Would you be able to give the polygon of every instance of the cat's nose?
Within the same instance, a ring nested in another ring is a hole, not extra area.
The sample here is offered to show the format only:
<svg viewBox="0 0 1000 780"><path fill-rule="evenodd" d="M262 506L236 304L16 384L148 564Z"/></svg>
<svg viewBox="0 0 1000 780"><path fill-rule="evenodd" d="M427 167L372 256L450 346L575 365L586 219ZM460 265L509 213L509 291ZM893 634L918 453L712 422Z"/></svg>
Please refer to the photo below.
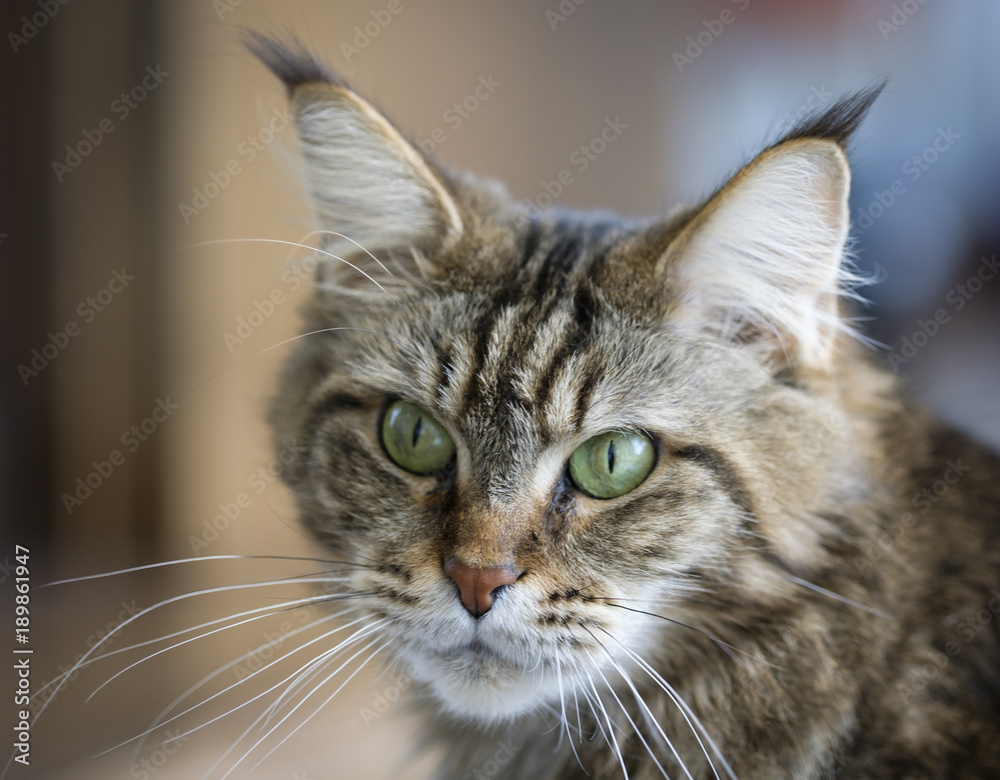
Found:
<svg viewBox="0 0 1000 780"><path fill-rule="evenodd" d="M461 602L474 618L478 618L491 609L495 596L499 590L516 582L520 574L511 566L478 567L469 565L455 557L451 557L444 564L443 569L455 582L459 588Z"/></svg>

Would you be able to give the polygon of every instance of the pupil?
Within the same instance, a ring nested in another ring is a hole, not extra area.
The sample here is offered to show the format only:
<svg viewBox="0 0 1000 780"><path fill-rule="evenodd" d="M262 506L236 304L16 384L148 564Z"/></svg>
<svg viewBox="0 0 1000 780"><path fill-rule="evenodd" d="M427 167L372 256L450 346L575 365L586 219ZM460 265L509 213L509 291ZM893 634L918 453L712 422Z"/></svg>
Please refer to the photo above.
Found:
<svg viewBox="0 0 1000 780"><path fill-rule="evenodd" d="M422 428L422 417L418 417L418 419L413 429L412 442L411 446L415 448L419 439Z"/></svg>
<svg viewBox="0 0 1000 780"><path fill-rule="evenodd" d="M615 457L614 442L610 441L608 449L608 463L609 473L613 474L615 461Z"/></svg>

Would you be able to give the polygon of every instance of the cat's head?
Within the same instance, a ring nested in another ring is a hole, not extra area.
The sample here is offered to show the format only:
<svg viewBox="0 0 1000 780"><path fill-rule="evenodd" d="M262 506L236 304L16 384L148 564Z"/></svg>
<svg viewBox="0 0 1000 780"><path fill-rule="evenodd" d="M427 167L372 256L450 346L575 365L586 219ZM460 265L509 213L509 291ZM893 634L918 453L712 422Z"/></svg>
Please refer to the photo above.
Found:
<svg viewBox="0 0 1000 780"><path fill-rule="evenodd" d="M838 302L855 282L844 266L850 176L843 145L878 92L872 89L848 99L765 150L703 204L662 220L635 221L566 212L533 214L495 185L449 171L417 149L376 109L301 49L254 37L251 47L287 85L321 237L321 265L305 331L287 367L273 413L280 440L294 439L306 450L287 477L316 538L360 564L349 581L394 654L436 693L447 712L486 723L515 716L592 687L604 675L655 657L659 669L721 652L710 635L732 642L803 598L799 579L828 568L849 524L851 509L872 487L866 457L878 437L864 405L882 391L878 375L859 366Z"/></svg>

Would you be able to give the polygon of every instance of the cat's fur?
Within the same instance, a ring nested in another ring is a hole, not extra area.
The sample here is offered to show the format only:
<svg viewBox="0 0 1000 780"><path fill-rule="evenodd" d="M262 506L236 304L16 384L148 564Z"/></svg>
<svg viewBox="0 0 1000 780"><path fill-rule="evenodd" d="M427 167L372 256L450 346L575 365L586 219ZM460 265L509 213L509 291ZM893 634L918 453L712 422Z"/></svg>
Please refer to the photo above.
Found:
<svg viewBox="0 0 1000 780"><path fill-rule="evenodd" d="M700 206L645 223L561 211L533 215L496 185L454 173L418 151L377 111L303 48L251 34L250 47L286 83L299 134L307 176L327 254L299 345L287 367L273 413L279 440L297 439L306 451L287 478L317 539L363 563L351 578L394 656L416 678L447 756L440 777L559 778L709 778L1000 778L1000 465L995 456L916 409L845 325L841 300L859 281L846 270L849 174L844 146L879 89L849 98L768 148ZM585 439L615 428L646 431L657 444L657 464L645 483L620 498L599 501L574 490L566 478L566 459ZM386 457L377 435L380 413L396 397L418 404L436 417L457 443L455 466L429 478L406 473ZM465 610L441 563L453 555L480 567L514 562L522 575L478 621Z"/></svg>

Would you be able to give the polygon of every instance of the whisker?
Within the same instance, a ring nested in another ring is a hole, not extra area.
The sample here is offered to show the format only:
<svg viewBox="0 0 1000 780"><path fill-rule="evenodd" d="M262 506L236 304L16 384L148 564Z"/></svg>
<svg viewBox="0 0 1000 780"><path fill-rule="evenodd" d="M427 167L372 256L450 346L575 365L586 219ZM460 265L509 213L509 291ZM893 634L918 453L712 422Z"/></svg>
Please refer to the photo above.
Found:
<svg viewBox="0 0 1000 780"><path fill-rule="evenodd" d="M309 336L330 332L349 331L364 332L382 337L405 352L406 348L397 341L382 332L362 327L344 326L339 326L319 329L294 336L257 352L248 358L229 365L191 387L192 393L226 373L236 368L247 364L264 354L287 344Z"/></svg>
<svg viewBox="0 0 1000 780"><path fill-rule="evenodd" d="M337 654L349 645L373 632L387 621L383 619L361 629L336 647L337 652L330 654L326 653L322 654L328 657L321 662L317 660L303 666L287 679L291 679L290 683L281 693L265 710L265 718L262 728L267 726L280 711L286 699L290 699L297 691L305 686L313 679L331 662L336 658Z"/></svg>
<svg viewBox="0 0 1000 780"><path fill-rule="evenodd" d="M364 661L359 666L325 701L256 763L252 768L253 771L258 767L283 744L308 723L317 714L377 655L389 645L388 641L378 648ZM373 642L357 654L369 648ZM327 678L321 685L325 684L330 678ZM349 661L356 657L356 653Z"/></svg>
<svg viewBox="0 0 1000 780"><path fill-rule="evenodd" d="M584 626L593 639L607 654L610 662L619 673L630 689L634 697L649 721L651 721L680 765L682 770L689 780L693 779L683 760L667 736L626 672L616 661L608 649ZM612 696L618 704L626 718L632 726L634 732L663 776L670 778L660 763L651 747L619 698L599 666L595 663L594 668L604 681Z"/></svg>
<svg viewBox="0 0 1000 780"><path fill-rule="evenodd" d="M294 336L257 352L249 359L233 365L229 367L225 370L247 362L252 359L278 348L284 345L309 336L330 332L349 331L365 332L371 334L380 336L386 339L402 350L407 350L402 344L392 338L381 332L366 328L350 326L339 326L333 327L323 328ZM211 377L213 378L224 372L224 371Z"/></svg>
<svg viewBox="0 0 1000 780"><path fill-rule="evenodd" d="M312 253L318 253L339 261L356 271L367 279L389 297L389 293L380 283L358 267L340 257L322 249L305 244L278 239L256 238L233 238L229 239L219 239L200 242L179 247L178 251L214 245L237 243L263 243L285 245L305 249ZM384 265L368 252L390 277L393 276ZM320 233L332 233L332 231L314 231L306 235L307 238ZM367 252L361 245L345 236L340 236L351 241Z"/></svg>
<svg viewBox="0 0 1000 780"><path fill-rule="evenodd" d="M190 713L231 690L302 649L335 633L342 628L338 627L318 637L263 666L185 710L165 720L159 720L166 715L181 701L197 689L201 684L191 688L164 710L145 731L95 755L104 755L151 734L158 729ZM215 671L209 679L251 656L278 643L321 624L357 610L357 607L350 607L340 612L325 616L314 621L264 645L259 646ZM358 620L344 626L350 626ZM252 699L243 705L250 703Z"/></svg>
<svg viewBox="0 0 1000 780"><path fill-rule="evenodd" d="M284 603L281 607L270 606L258 608L233 615L229 615L169 634L110 651L90 659L79 667L82 669L107 658L164 641L223 622L258 612L266 612L265 617L293 608L297 605L309 603L320 603L328 597L324 595ZM61 674L38 689L32 697L33 700L46 690L72 673L68 671ZM118 634L117 629L112 635Z"/></svg>
<svg viewBox="0 0 1000 780"><path fill-rule="evenodd" d="M319 685L308 694L290 711L252 746L243 755L240 759L236 761L221 779L223 780L234 772L237 767L269 736L278 728L314 694L320 687L338 674L345 668L359 655L367 650L379 640L375 639L344 662ZM209 770L205 777L222 762L264 716L260 716L216 762ZM336 690L334 695L341 690L343 684ZM361 667L350 676L353 677Z"/></svg>
<svg viewBox="0 0 1000 780"><path fill-rule="evenodd" d="M118 629L123 629L140 618L172 603L176 603L197 596L242 589L272 586L276 584L296 584L312 582L329 582L327 579L307 579L297 580L278 580L203 589L183 594L163 600L152 606L144 609L119 624ZM109 635L104 637L86 652L73 666L69 672L73 673L82 668L82 664L91 658L109 639ZM48 705L55 697L70 677L66 676L55 688L50 698L45 701L31 722L33 726L44 712ZM371 595L369 594L347 594L344 598L359 595Z"/></svg>
<svg viewBox="0 0 1000 780"><path fill-rule="evenodd" d="M374 626L360 629L333 647L325 650L267 689L221 714L158 744L158 747L191 735L249 705L293 679L304 670L332 661L348 647L371 632ZM256 674L288 658L296 652L314 643L328 638L339 631L365 619L363 617L320 635L309 642L275 660L243 679L231 685L183 713L170 719L172 720L204 704L249 679ZM251 724L250 729L266 716L268 709ZM148 730L147 734L165 725L169 720L162 722Z"/></svg>
<svg viewBox="0 0 1000 780"><path fill-rule="evenodd" d="M278 608L272 606L257 608L232 616L228 616L154 640L133 647L154 643L231 619L236 619L249 615L253 616L182 641L156 651L135 662L116 673L97 688L86 698L87 703L101 690L119 677L135 667L169 651L211 635L255 621L265 619L305 604L319 603L326 600L326 596L317 596L285 602ZM113 653L109 653L99 657L104 659ZM124 648L114 653L119 652L133 648Z"/></svg>
<svg viewBox="0 0 1000 780"><path fill-rule="evenodd" d="M575 742L570 731L570 726L566 711L564 691L562 682L561 665L557 658L555 666L556 668L560 700L561 714L561 722L563 726L572 751L578 763L582 766L582 763L576 749ZM561 745L563 733L561 729L559 740ZM579 732L582 741L582 728Z"/></svg>
<svg viewBox="0 0 1000 780"><path fill-rule="evenodd" d="M310 233L306 237L317 235L333 235L348 241L356 246L381 268L394 282L399 283L398 278L369 250L354 239L332 230L318 230ZM421 323L425 329L425 334L432 343L436 332L432 324L423 316L419 314L419 310L413 303L411 296L405 285L400 285L406 301L414 312L418 314ZM397 306L402 312L402 305Z"/></svg>
<svg viewBox="0 0 1000 780"><path fill-rule="evenodd" d="M166 720L162 720L190 695L232 667L264 650L274 646L288 638L295 636L327 620L331 620L357 608L353 607L345 611L321 618L286 635L257 646L212 672L204 677L175 699L156 717L144 733L137 736L140 740L132 756L132 764L136 762L148 735L158 727L164 725L201 706L260 672L264 667L225 689L207 698L180 714ZM277 663L295 652L294 650L271 663ZM341 629L331 630L327 635L334 633ZM321 635L320 640L326 635ZM353 621L350 625L359 621Z"/></svg>
<svg viewBox="0 0 1000 780"><path fill-rule="evenodd" d="M284 245L305 249L314 254L320 254L344 264L362 275L388 297L396 302L397 307L402 311L402 305L374 278L357 266L347 260L324 249L297 242L277 239L257 238L237 238L233 239L219 239L206 241L179 247L178 251L213 245L233 243L264 243ZM335 231L318 230L307 233L306 238L318 235L334 235L351 242L365 253L391 278L396 282L396 277L377 257L355 240ZM340 330L367 330L362 328L329 328L302 335L313 335L324 332ZM294 340L294 338L282 342L255 354L254 358ZM367 331L386 338L404 350L400 344L384 334L374 331ZM241 362L224 370L206 380L210 381ZM421 317L421 321L428 331L432 330L425 318ZM407 293L407 302L412 303Z"/></svg>
<svg viewBox="0 0 1000 780"><path fill-rule="evenodd" d="M615 597L583 597L587 600L600 601L605 602L605 606L615 607L639 614L657 618L680 626L701 634L712 640L717 645L730 657L735 661L738 661L732 653L736 652L751 657L749 653L725 642L707 631L698 628L669 617L648 611L611 602L620 600Z"/></svg>
<svg viewBox="0 0 1000 780"><path fill-rule="evenodd" d="M846 604L882 618L888 619L891 617L883 612L874 608L870 607L800 578L785 572L781 573L790 581L801 586Z"/></svg>
<svg viewBox="0 0 1000 780"><path fill-rule="evenodd" d="M365 565L346 561L333 561L321 558L294 556L224 554L224 555L199 556L183 559L178 559L133 567L107 572L53 581L34 586L38 590L56 586L91 580L101 579L126 574L189 563L204 561L239 560L269 560L313 562L342 565L361 566Z"/></svg>
<svg viewBox="0 0 1000 780"><path fill-rule="evenodd" d="M594 732L591 737L592 740L596 739L598 732L603 736L606 743L610 745L611 741L605 731L604 726L598 714L590 692L586 687L579 687L581 692L594 717L596 725Z"/></svg>
<svg viewBox="0 0 1000 780"><path fill-rule="evenodd" d="M596 702L607 723L607 730L605 734L622 768L624 780L628 780L629 776L622 752L614 733L614 726L591 676L589 671L584 671L587 677ZM593 660L591 657L591 663L593 666Z"/></svg>
<svg viewBox="0 0 1000 780"><path fill-rule="evenodd" d="M738 780L730 765L696 714L670 684L646 661L606 630L600 629L617 643L667 694L678 708L704 752L705 748L698 733L699 730L732 780ZM706 752L706 757L718 777L714 764Z"/></svg>

